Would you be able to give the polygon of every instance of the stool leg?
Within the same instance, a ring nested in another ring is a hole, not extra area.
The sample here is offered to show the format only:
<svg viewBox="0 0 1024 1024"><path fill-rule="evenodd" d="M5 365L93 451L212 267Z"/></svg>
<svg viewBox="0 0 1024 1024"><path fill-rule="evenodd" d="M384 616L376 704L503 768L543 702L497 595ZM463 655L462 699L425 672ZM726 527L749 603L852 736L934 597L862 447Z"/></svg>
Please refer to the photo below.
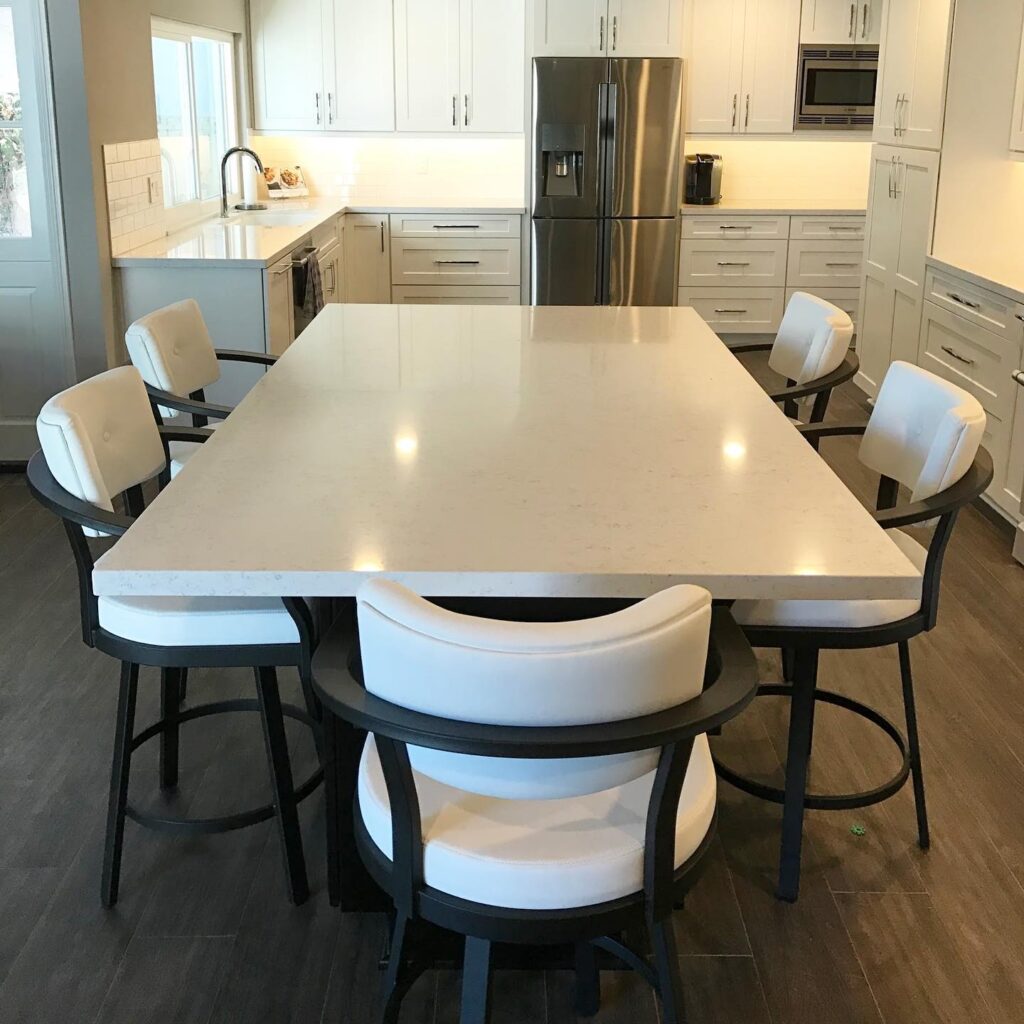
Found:
<svg viewBox="0 0 1024 1024"><path fill-rule="evenodd" d="M125 815L127 799L139 669L138 665L122 662L110 785L101 888L101 900L105 907L112 907L117 902Z"/></svg>
<svg viewBox="0 0 1024 1024"><path fill-rule="evenodd" d="M390 949L384 982L385 1002L382 1018L383 1024L397 1024L403 999L413 984L423 972L424 963L410 951L413 920L403 914L396 914L390 936Z"/></svg>
<svg viewBox="0 0 1024 1024"><path fill-rule="evenodd" d="M188 669L185 668L180 669L179 703L184 704L187 698L187 689Z"/></svg>
<svg viewBox="0 0 1024 1024"><path fill-rule="evenodd" d="M276 673L274 667L262 666L256 669L257 689L268 761L273 789L277 824L287 879L287 889L290 900L297 905L304 903L309 895L308 885L290 761L288 750Z"/></svg>
<svg viewBox="0 0 1024 1024"><path fill-rule="evenodd" d="M596 958L596 949L588 942L578 942L575 947L575 961L576 983L575 998L577 1015L584 1017L594 1016L600 1008L600 981Z"/></svg>
<svg viewBox="0 0 1024 1024"><path fill-rule="evenodd" d="M899 658L907 729L908 748L914 795L920 848L928 849L930 845L930 838L918 735L916 709L908 641L904 640L898 643Z"/></svg>
<svg viewBox="0 0 1024 1024"><path fill-rule="evenodd" d="M651 940L655 957L659 993L662 1004L662 1024L685 1024L685 1010L681 976L679 972L679 960L671 918L667 918L651 926Z"/></svg>
<svg viewBox="0 0 1024 1024"><path fill-rule="evenodd" d="M181 670L174 668L162 668L161 673L161 717L164 723L164 728L160 734L159 762L160 789L171 789L177 787L179 772L179 724L178 720L181 694Z"/></svg>
<svg viewBox="0 0 1024 1024"><path fill-rule="evenodd" d="M785 776L785 790L777 897L788 902L795 902L799 892L802 834L809 756L813 722L818 659L817 650L798 650L795 655L794 675Z"/></svg>
<svg viewBox="0 0 1024 1024"><path fill-rule="evenodd" d="M489 1016L489 994L491 941L473 936L466 936L462 984L460 1024L487 1024Z"/></svg>

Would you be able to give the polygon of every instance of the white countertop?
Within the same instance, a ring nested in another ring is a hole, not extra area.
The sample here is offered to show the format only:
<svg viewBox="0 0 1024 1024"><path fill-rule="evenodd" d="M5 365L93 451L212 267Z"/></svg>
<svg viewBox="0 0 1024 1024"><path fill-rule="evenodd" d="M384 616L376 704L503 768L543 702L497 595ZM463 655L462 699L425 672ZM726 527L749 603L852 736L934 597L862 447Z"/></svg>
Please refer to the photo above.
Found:
<svg viewBox="0 0 1024 1024"><path fill-rule="evenodd" d="M680 209L684 215L720 215L724 213L741 216L768 215L784 216L788 215L799 216L863 216L866 212L865 207L851 208L807 205L806 201L795 200L790 203L767 202L763 205L754 206L747 202L739 203L724 197L720 203L712 205L683 204Z"/></svg>
<svg viewBox="0 0 1024 1024"><path fill-rule="evenodd" d="M391 197L388 203L375 202L369 197L350 196L343 199L326 197L269 201L267 210L253 213L234 212L229 219L211 218L155 241L128 251L112 259L113 266L122 268L164 266L180 267L208 266L212 261L223 267L267 267L292 252L307 235L325 221L342 213L445 213L458 212L473 215L496 213L524 214L525 206L504 200L470 205L457 200ZM277 217L286 219L287 223L271 223Z"/></svg>
<svg viewBox="0 0 1024 1024"><path fill-rule="evenodd" d="M692 308L653 308L328 305L137 522L97 563L93 579L99 594L352 595L366 576L377 571L432 596L643 596L678 582L703 583L716 597L895 598L918 594L921 576Z"/></svg>
<svg viewBox="0 0 1024 1024"><path fill-rule="evenodd" d="M1009 263L994 263L982 265L974 261L930 255L926 260L926 265L935 269L952 273L966 278L978 285L1001 293L1007 298L1020 303L1024 303L1024 261L1016 259Z"/></svg>

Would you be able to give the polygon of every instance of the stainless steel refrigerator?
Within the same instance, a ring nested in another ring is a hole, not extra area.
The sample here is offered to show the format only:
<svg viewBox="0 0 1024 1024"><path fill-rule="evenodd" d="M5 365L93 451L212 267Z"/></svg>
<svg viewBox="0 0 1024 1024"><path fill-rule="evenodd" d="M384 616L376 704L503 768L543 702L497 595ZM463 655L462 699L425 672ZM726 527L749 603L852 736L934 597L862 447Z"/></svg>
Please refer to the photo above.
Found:
<svg viewBox="0 0 1024 1024"><path fill-rule="evenodd" d="M534 166L531 280L531 299L537 305L674 305L676 296L679 210L681 198L682 60L664 58L536 58L533 63Z"/></svg>

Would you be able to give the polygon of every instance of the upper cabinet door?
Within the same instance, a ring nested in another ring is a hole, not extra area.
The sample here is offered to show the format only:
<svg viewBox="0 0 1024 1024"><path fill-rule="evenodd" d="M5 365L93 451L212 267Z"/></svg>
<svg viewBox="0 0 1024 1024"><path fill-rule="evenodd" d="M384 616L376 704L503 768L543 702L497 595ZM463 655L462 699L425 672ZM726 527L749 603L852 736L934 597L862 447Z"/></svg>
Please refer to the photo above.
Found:
<svg viewBox="0 0 1024 1024"><path fill-rule="evenodd" d="M876 102L876 114L873 137L876 141L920 148L939 150L941 140L949 46L953 7L953 0L903 0L886 4L882 29L880 59L881 70Z"/></svg>
<svg viewBox="0 0 1024 1024"><path fill-rule="evenodd" d="M746 6L741 105L738 117L739 129L745 133L774 134L793 132L794 127L795 88L797 72L800 19L800 0L747 0Z"/></svg>
<svg viewBox="0 0 1024 1024"><path fill-rule="evenodd" d="M854 43L877 44L879 39L883 9L883 0L804 0L800 36L801 42L828 45Z"/></svg>
<svg viewBox="0 0 1024 1024"><path fill-rule="evenodd" d="M505 0L496 6L492 0L461 0L460 40L461 44L461 94L459 98L459 126L464 132L522 132L524 128L524 92L525 0Z"/></svg>
<svg viewBox="0 0 1024 1024"><path fill-rule="evenodd" d="M401 131L451 132L459 129L463 100L460 94L459 0L395 0L395 46L396 128Z"/></svg>
<svg viewBox="0 0 1024 1024"><path fill-rule="evenodd" d="M691 0L692 35L689 41L688 78L689 115L686 129L692 133L731 133L739 130L740 96L742 81L744 11L747 0Z"/></svg>
<svg viewBox="0 0 1024 1024"><path fill-rule="evenodd" d="M326 128L338 131L392 131L395 125L392 0L332 0L324 0L325 16L331 18L326 34L331 46L330 58L327 63L327 89Z"/></svg>
<svg viewBox="0 0 1024 1024"><path fill-rule="evenodd" d="M855 34L855 41L867 44L878 44L880 40L881 30L884 11L884 0L861 0L858 11L859 17Z"/></svg>
<svg viewBox="0 0 1024 1024"><path fill-rule="evenodd" d="M609 25L607 42L609 55L619 57L681 57L682 0L609 0L608 7Z"/></svg>
<svg viewBox="0 0 1024 1024"><path fill-rule="evenodd" d="M535 25L534 54L538 56L599 56L607 53L609 44L608 0L535 0Z"/></svg>
<svg viewBox="0 0 1024 1024"><path fill-rule="evenodd" d="M327 122L322 41L324 37L322 21L321 0L250 0L252 67L254 103L253 120L255 129L288 130L321 130Z"/></svg>

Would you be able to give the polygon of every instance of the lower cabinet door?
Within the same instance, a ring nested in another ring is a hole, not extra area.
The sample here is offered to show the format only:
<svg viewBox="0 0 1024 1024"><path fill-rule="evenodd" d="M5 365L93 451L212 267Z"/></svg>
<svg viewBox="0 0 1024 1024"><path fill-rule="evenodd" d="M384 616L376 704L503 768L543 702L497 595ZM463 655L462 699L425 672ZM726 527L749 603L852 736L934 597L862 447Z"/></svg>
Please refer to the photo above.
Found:
<svg viewBox="0 0 1024 1024"><path fill-rule="evenodd" d="M392 287L392 303L400 304L516 305L520 304L520 289L516 287L472 286L396 286Z"/></svg>
<svg viewBox="0 0 1024 1024"><path fill-rule="evenodd" d="M683 287L678 289L678 305L693 307L717 334L751 334L774 333L778 330L784 310L785 291L781 288L693 288Z"/></svg>
<svg viewBox="0 0 1024 1024"><path fill-rule="evenodd" d="M270 355L281 356L294 339L294 317L291 256L266 270L266 291L267 350Z"/></svg>
<svg viewBox="0 0 1024 1024"><path fill-rule="evenodd" d="M344 244L344 270L343 287L344 301L351 303L389 303L391 272L389 245L389 218L387 214L364 213L360 214L346 214L343 232Z"/></svg>
<svg viewBox="0 0 1024 1024"><path fill-rule="evenodd" d="M342 302L341 287L342 257L342 244L336 244L326 250L321 252L319 258L324 301L328 303L338 303Z"/></svg>

